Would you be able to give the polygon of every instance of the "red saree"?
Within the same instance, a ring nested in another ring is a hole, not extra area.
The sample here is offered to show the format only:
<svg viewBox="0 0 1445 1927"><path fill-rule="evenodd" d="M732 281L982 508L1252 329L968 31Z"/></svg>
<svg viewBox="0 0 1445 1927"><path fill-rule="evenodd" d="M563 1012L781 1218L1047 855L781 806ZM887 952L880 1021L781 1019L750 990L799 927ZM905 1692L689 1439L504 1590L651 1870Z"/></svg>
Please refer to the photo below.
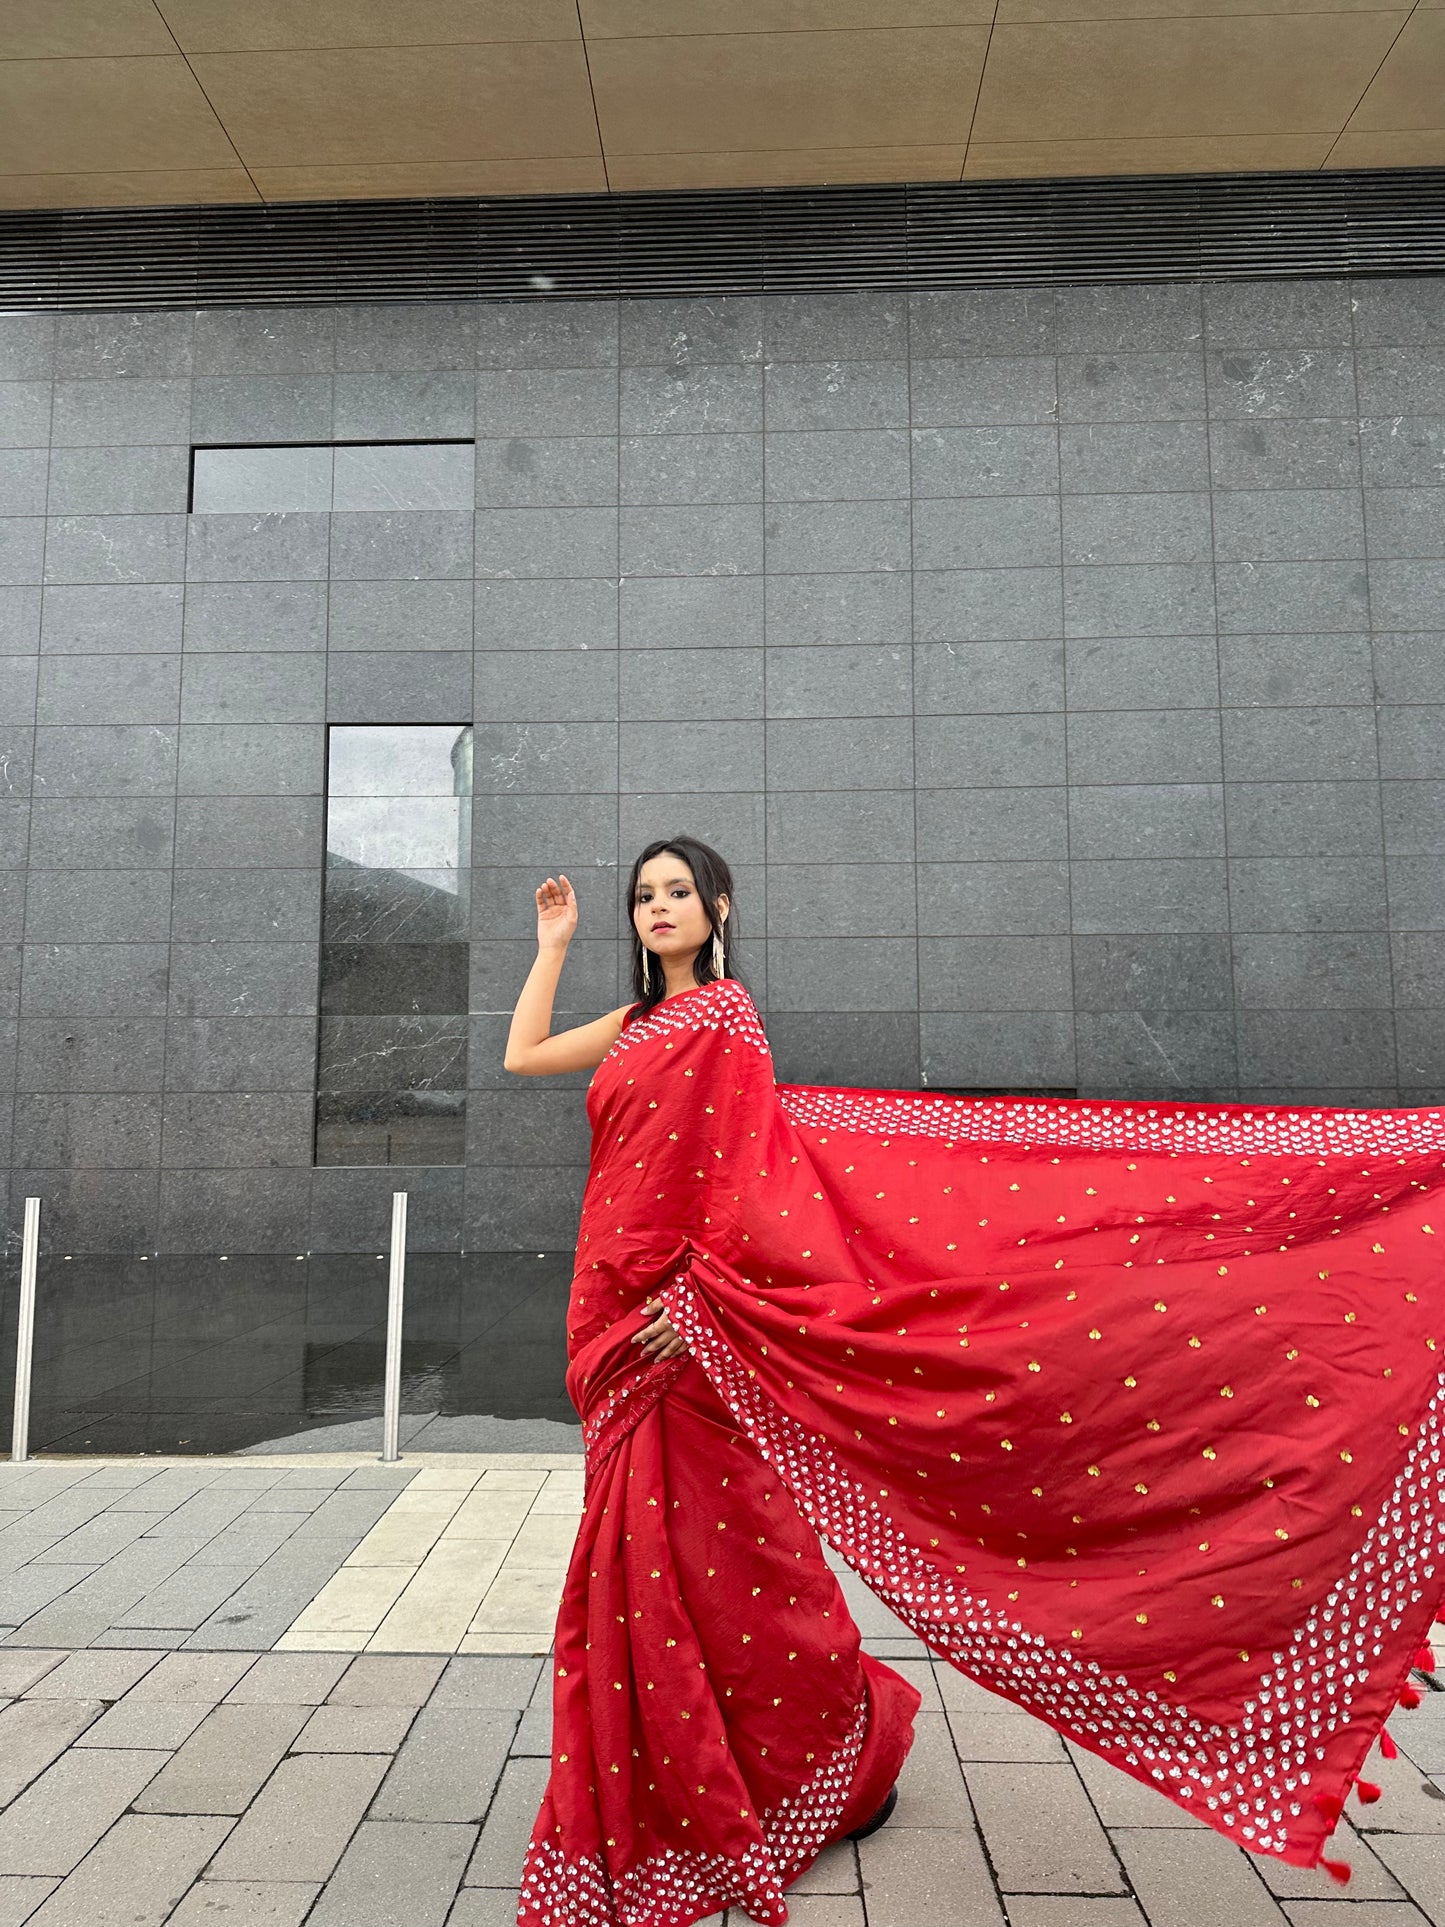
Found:
<svg viewBox="0 0 1445 1927"><path fill-rule="evenodd" d="M527 1856L518 1921L530 1927L683 1927L730 1904L769 1924L787 1919L783 1890L826 1845L872 1813L906 1753L916 1695L890 1670L864 1658L810 1526L944 1659L1253 1850L1313 1866L1372 1740L1399 1697L1443 1595L1439 1216L1442 1111L1323 1112L1192 1104L958 1099L925 1093L774 1085L766 1035L744 985L731 980L684 991L626 1027L588 1088L593 1141L570 1316L568 1388L584 1419L587 1500L558 1621L553 1773ZM641 1365L629 1341L654 1293L690 1346L688 1358Z"/></svg>

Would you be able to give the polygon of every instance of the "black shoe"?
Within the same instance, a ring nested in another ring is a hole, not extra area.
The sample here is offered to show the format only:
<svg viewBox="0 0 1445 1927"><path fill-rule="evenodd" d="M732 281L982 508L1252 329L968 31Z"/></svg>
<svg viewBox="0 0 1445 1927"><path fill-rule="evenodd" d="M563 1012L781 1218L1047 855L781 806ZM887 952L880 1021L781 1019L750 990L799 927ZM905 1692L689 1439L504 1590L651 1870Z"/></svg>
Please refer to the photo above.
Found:
<svg viewBox="0 0 1445 1927"><path fill-rule="evenodd" d="M848 1833L845 1837L850 1840L857 1841L867 1838L880 1829L890 1818L896 1807L898 1799L898 1792L896 1784L888 1794L883 1803L866 1823Z"/></svg>

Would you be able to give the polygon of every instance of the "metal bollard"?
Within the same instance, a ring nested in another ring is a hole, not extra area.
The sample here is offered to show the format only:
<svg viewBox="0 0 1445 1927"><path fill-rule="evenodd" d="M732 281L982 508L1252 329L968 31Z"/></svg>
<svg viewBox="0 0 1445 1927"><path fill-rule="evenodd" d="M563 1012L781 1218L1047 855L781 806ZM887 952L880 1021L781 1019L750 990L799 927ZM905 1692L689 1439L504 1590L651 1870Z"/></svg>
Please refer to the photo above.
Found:
<svg viewBox="0 0 1445 1927"><path fill-rule="evenodd" d="M29 1458L28 1446L37 1266L41 1203L38 1197L28 1197L25 1201L17 1340L11 1463L25 1463Z"/></svg>
<svg viewBox="0 0 1445 1927"><path fill-rule="evenodd" d="M399 1458L399 1434L404 1288L408 1193L399 1191L393 1195L386 1347L384 1374L383 1463L396 1463Z"/></svg>

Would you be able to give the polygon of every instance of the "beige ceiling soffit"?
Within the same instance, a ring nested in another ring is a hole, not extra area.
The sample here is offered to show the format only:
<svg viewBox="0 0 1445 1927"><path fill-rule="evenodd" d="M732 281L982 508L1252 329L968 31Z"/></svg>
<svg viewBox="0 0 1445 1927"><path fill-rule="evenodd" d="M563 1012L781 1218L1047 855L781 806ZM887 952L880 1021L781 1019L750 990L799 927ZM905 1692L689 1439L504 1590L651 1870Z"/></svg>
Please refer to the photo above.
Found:
<svg viewBox="0 0 1445 1927"><path fill-rule="evenodd" d="M1266 136L1341 128L1407 16L1398 12L1313 14L1305 22L1290 16L1221 17L1204 20L1099 21L995 28L973 131L973 141L1001 141Z"/></svg>
<svg viewBox="0 0 1445 1927"><path fill-rule="evenodd" d="M408 45L447 45L518 41L577 40L580 34L575 0L154 0L176 42L185 53Z"/></svg>
<svg viewBox="0 0 1445 1927"><path fill-rule="evenodd" d="M965 149L957 145L945 147L874 148L674 155L608 156L608 169L611 188L620 191L874 183L908 181L958 181Z"/></svg>
<svg viewBox="0 0 1445 1927"><path fill-rule="evenodd" d="M988 22L993 16L992 0L729 0L721 7L716 0L579 0L583 31L587 38L652 37L783 32L921 28Z"/></svg>
<svg viewBox="0 0 1445 1927"><path fill-rule="evenodd" d="M1378 73L1374 76L1349 121L1348 132L1378 132L1432 127L1445 119L1445 8L1417 12L1408 19Z"/></svg>
<svg viewBox="0 0 1445 1927"><path fill-rule="evenodd" d="M402 48L196 55L191 63L248 168L355 166L545 157L551 155L596 156L600 150L581 41L432 48Z"/></svg>
<svg viewBox="0 0 1445 1927"><path fill-rule="evenodd" d="M256 203L261 198L246 172L238 167L227 169L108 174L0 175L0 206L9 209L36 208L84 208L138 206L180 206L196 204Z"/></svg>
<svg viewBox="0 0 1445 1927"><path fill-rule="evenodd" d="M418 199L504 195L603 193L609 186L600 156L319 168L257 168L251 171L261 196L269 203L327 200Z"/></svg>
<svg viewBox="0 0 1445 1927"><path fill-rule="evenodd" d="M0 61L0 173L110 173L168 169L204 169L237 165L236 153L185 60L174 54L154 57Z"/></svg>
<svg viewBox="0 0 1445 1927"><path fill-rule="evenodd" d="M1401 12L1402 0L999 0L997 19L999 26L1104 19L1182 19L1263 15L1301 16L1336 12Z"/></svg>
<svg viewBox="0 0 1445 1927"><path fill-rule="evenodd" d="M703 36L589 42L589 64L605 151L633 155L953 145L963 143L988 36L983 26L888 32L806 33Z"/></svg>
<svg viewBox="0 0 1445 1927"><path fill-rule="evenodd" d="M1328 133L1222 138L994 143L972 143L962 174L965 180L1053 177L1318 169L1323 163L1334 137Z"/></svg>
<svg viewBox="0 0 1445 1927"><path fill-rule="evenodd" d="M1332 149L1327 165L1331 169L1356 168L1445 167L1445 126L1434 130L1346 131Z"/></svg>
<svg viewBox="0 0 1445 1927"><path fill-rule="evenodd" d="M62 58L175 54L175 45L152 0L6 0L0 18L0 58Z"/></svg>

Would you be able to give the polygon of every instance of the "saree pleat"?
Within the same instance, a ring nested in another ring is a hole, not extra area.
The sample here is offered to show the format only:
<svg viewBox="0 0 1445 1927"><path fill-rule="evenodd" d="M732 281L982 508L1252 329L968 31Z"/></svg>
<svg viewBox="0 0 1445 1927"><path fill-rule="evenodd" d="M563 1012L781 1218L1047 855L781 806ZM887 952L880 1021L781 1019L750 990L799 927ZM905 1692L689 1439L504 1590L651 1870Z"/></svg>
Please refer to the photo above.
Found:
<svg viewBox="0 0 1445 1927"><path fill-rule="evenodd" d="M569 1320L569 1390L584 1420L587 1503L558 1621L553 1774L527 1860L519 1920L527 1927L681 1927L731 1903L767 1924L786 1920L784 1891L823 1846L872 1812L906 1752L916 1695L865 1655L817 1541L824 1537L936 1654L1254 1851L1313 1866L1445 1594L1439 1195L1445 1120L1439 1111L1330 1113L1221 1106L966 1101L936 1095L774 1084L766 1037L745 987L731 980L681 993L629 1023L588 1089L593 1145ZM647 1297L662 1298L689 1354L649 1366L629 1343Z"/></svg>

